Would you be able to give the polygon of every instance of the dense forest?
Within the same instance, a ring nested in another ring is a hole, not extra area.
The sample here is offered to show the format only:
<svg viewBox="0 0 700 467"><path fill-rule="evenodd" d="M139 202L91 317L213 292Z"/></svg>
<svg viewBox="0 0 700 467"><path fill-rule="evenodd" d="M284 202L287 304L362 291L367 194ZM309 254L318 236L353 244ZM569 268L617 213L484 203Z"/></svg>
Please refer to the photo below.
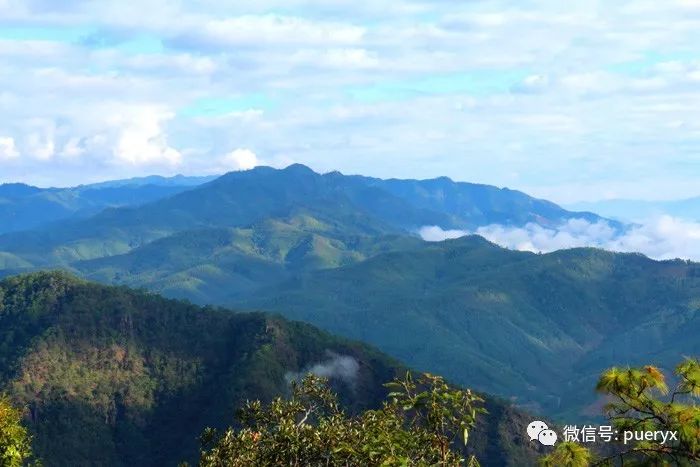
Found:
<svg viewBox="0 0 700 467"><path fill-rule="evenodd" d="M285 283L264 289L248 299L238 301L238 306L276 311L290 318L309 322L337 334L367 342L419 369L436 372L462 384L498 394L517 397L518 404L528 404L533 411L575 421L599 416L597 395L591 390L602 371L615 364L640 365L652 363L671 370L680 355L700 355L700 265L682 260L658 262L637 254L622 254L593 249L572 249L543 254L505 250L475 235L437 243L427 243L413 249L380 254L358 264L300 274Z"/></svg>
<svg viewBox="0 0 700 467"><path fill-rule="evenodd" d="M259 313L241 313L194 305L124 288L96 285L56 271L9 278L0 283L0 383L14 405L26 409L26 422L33 437L34 452L47 465L112 465L173 465L182 460L196 460L199 447L198 437L206 427L221 428L231 424L236 410L248 399L270 400L289 393L289 382L310 370L330 378L332 388L338 392L342 405L351 413L378 406L388 393L383 384L405 370L400 364L367 346L331 336L307 325ZM478 421L468 447L485 465L517 465L524 459L534 460L539 453L522 436L529 416L490 396L483 404L488 413Z"/></svg>

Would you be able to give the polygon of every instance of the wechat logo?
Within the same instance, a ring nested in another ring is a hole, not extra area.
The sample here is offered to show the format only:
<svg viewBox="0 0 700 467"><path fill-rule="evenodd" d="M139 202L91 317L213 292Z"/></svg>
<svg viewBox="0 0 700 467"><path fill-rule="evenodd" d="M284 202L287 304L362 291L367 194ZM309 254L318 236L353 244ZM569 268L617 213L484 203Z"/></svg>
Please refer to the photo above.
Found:
<svg viewBox="0 0 700 467"><path fill-rule="evenodd" d="M552 446L556 443L557 439L557 435L555 431L549 429L547 424L541 421L533 421L528 425L527 429L527 433L531 441L538 440L542 444L548 446Z"/></svg>

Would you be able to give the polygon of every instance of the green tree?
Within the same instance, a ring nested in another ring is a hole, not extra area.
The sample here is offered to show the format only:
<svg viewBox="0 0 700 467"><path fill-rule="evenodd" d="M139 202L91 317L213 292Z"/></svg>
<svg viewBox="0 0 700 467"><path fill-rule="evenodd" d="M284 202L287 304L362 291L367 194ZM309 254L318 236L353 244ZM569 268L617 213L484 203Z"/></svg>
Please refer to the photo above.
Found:
<svg viewBox="0 0 700 467"><path fill-rule="evenodd" d="M603 373L596 387L597 391L607 396L610 401L604 409L623 442L616 454L591 461L592 456L589 450L574 443L561 443L553 453L540 460L543 466L577 467L590 465L599 466L623 465L628 466L683 466L700 465L700 407L697 402L700 397L700 361L696 358L688 358L675 368L677 382L670 393L664 374L657 367L647 366L640 368L612 368ZM675 433L675 437L644 439L643 433Z"/></svg>
<svg viewBox="0 0 700 467"><path fill-rule="evenodd" d="M572 442L565 442L558 445L556 449L549 455L542 458L539 464L543 467L586 467L590 466L592 455L590 451L584 447Z"/></svg>
<svg viewBox="0 0 700 467"><path fill-rule="evenodd" d="M27 430L21 423L22 413L11 404L4 395L0 399L0 465L3 467L23 466L32 455L30 440Z"/></svg>
<svg viewBox="0 0 700 467"><path fill-rule="evenodd" d="M459 445L467 443L470 429L474 426L478 414L485 411L480 406L482 399L470 391L451 388L439 377L425 373L416 380L408 372L403 379L398 379L386 385L391 391L381 409L367 411L355 416L348 416L340 407L336 396L328 387L325 379L309 374L300 383L293 383L291 399L276 398L266 407L259 401L249 402L239 414L241 429L228 428L222 435L208 428L202 436L203 448L200 459L200 466L288 465L293 466L346 466L351 465L386 466L427 465L456 466L460 465L479 466L475 457L464 459Z"/></svg>

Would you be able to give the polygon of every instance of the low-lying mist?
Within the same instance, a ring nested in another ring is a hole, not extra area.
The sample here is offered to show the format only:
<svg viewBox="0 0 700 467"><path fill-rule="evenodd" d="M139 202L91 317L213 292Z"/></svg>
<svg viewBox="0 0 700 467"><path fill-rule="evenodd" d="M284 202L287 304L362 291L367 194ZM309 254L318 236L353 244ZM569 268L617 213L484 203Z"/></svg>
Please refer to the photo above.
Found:
<svg viewBox="0 0 700 467"><path fill-rule="evenodd" d="M544 253L562 249L581 247L594 247L619 252L639 252L651 258L661 260L679 258L700 261L700 223L666 215L662 215L634 225L621 232L604 221L592 223L583 219L572 219L554 228L544 227L538 224L530 223L522 227L505 226L496 224L480 227L473 231L455 230L444 230L438 226L424 226L418 232L425 241L441 241L474 234L479 235L503 247L511 249Z"/></svg>

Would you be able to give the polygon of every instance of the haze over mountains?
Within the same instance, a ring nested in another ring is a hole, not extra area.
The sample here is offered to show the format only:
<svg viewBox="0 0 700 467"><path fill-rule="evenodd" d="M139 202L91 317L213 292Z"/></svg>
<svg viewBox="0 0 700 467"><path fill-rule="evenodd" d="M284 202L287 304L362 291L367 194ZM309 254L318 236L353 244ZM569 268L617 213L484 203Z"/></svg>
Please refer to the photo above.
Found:
<svg viewBox="0 0 700 467"><path fill-rule="evenodd" d="M676 363L680 355L700 354L700 265L683 261L658 262L636 254L618 254L587 248L540 254L507 250L475 236L434 243L424 241L418 234L426 226L465 233L498 226L503 229L551 229L581 223L606 226L612 232L625 232L630 227L586 212L572 212L517 191L453 181L445 177L431 180L388 180L331 173L321 175L302 165L293 165L283 170L261 167L208 180L174 181L150 178L56 192L21 186L4 186L9 214L19 206L39 206L37 199L59 205L53 195L75 200L60 214L66 218L29 230L0 234L0 275L7 276L42 269L60 268L98 282L139 287L192 302L271 311L316 325L339 335L367 342L416 369L439 373L457 383L505 397L536 412L571 422L596 415L594 381L601 371L612 365L655 363L663 367Z"/></svg>
<svg viewBox="0 0 700 467"><path fill-rule="evenodd" d="M570 209L590 210L605 216L621 220L627 222L642 221L663 215L668 215L688 220L696 221L700 221L700 197L695 197L680 200L660 201L653 201L622 199L615 199L592 202L581 202L570 205Z"/></svg>
<svg viewBox="0 0 700 467"><path fill-rule="evenodd" d="M127 206L143 204L175 194L187 189L187 185L177 183L157 184L155 179L147 183L121 183L89 185L72 188L50 188L44 189L22 184L0 184L0 234L10 232L32 229L57 221L73 218L84 218L98 213L106 208Z"/></svg>

